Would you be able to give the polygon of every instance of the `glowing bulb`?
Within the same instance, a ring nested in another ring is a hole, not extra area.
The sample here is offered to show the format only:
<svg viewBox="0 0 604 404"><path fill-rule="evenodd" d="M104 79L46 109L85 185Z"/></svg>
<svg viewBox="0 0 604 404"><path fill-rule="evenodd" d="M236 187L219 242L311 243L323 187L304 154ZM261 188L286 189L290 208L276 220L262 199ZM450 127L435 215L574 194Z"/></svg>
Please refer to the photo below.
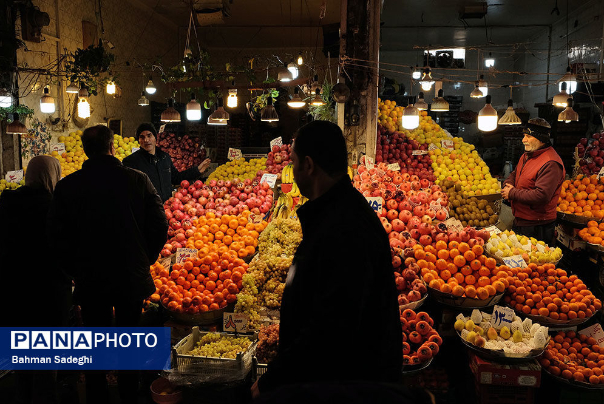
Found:
<svg viewBox="0 0 604 404"><path fill-rule="evenodd" d="M238 104L237 91L237 89L229 89L229 94L227 98L227 107L230 108L236 108Z"/></svg>
<svg viewBox="0 0 604 404"><path fill-rule="evenodd" d="M106 93L110 95L112 95L116 93L116 86L115 82L111 81L107 83L106 88Z"/></svg>
<svg viewBox="0 0 604 404"><path fill-rule="evenodd" d="M155 94L156 90L157 90L155 86L154 85L153 81L150 79L145 89L148 94L151 95Z"/></svg>
<svg viewBox="0 0 604 404"><path fill-rule="evenodd" d="M55 104L54 99L49 93L49 88L47 87L45 88L44 89L44 93L40 100L40 109L42 113L46 113L51 114L55 112Z"/></svg>
<svg viewBox="0 0 604 404"><path fill-rule="evenodd" d="M78 101L78 106L77 111L78 109L78 117L83 118L89 118L91 114L90 107L90 105L86 97L80 97Z"/></svg>

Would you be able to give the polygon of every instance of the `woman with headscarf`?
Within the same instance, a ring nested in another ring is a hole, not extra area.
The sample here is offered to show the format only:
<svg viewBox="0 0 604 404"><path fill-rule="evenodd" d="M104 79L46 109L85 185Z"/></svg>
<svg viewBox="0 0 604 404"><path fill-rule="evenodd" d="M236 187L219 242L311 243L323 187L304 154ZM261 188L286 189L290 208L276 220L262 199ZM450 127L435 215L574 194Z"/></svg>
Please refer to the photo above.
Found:
<svg viewBox="0 0 604 404"><path fill-rule="evenodd" d="M25 176L25 185L17 189L3 192L0 196L0 275L4 305L3 313L0 317L0 326L9 327L52 327L67 326L67 322L71 289L71 280L54 264L57 260L51 258L53 254L68 254L67 248L63 251L51 251L46 234L46 219L55 186L62 176L59 161L49 156L36 156L29 162ZM48 371L21 371L16 373L16 396L14 402L20 403L33 402L56 403L56 372Z"/></svg>

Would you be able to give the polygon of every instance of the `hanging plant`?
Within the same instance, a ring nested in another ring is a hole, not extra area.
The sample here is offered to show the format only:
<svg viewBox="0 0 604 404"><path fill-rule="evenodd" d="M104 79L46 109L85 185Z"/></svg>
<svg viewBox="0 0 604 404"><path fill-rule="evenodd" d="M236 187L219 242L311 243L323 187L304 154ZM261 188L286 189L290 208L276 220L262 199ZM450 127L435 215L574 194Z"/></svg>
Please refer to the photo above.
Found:
<svg viewBox="0 0 604 404"><path fill-rule="evenodd" d="M20 121L25 123L25 120L32 117L34 113L34 110L30 108L25 105L13 105L6 108L0 108L0 121L6 120L8 124L12 122L13 114L15 113L19 114Z"/></svg>
<svg viewBox="0 0 604 404"><path fill-rule="evenodd" d="M321 97L325 104L320 106L313 106L309 104L309 112L313 117L314 120L323 120L332 122L337 124L337 118L335 108L335 103L332 96L333 85L329 83L325 82L322 86L322 90ZM311 95L307 100L309 102L315 97Z"/></svg>
<svg viewBox="0 0 604 404"><path fill-rule="evenodd" d="M101 74L107 72L110 66L115 61L115 56L107 51L101 44L97 45L92 45L85 49L78 48L75 52L69 55L65 65L66 77L74 83L84 84L87 88L89 93L96 96L98 89L105 85L109 78L98 78Z"/></svg>

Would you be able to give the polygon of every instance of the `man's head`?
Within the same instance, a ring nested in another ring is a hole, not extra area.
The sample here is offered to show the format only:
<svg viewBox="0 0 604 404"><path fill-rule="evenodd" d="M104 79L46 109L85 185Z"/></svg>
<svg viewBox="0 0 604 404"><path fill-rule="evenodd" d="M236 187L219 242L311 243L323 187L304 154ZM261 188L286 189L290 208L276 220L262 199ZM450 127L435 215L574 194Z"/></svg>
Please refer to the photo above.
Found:
<svg viewBox="0 0 604 404"><path fill-rule="evenodd" d="M314 121L298 129L295 137L292 156L294 176L302 194L309 197L314 186L317 182L327 182L337 180L347 173L348 161L348 154L344 137L342 131L336 124L326 121Z"/></svg>
<svg viewBox="0 0 604 404"><path fill-rule="evenodd" d="M114 136L112 130L106 126L98 125L85 129L81 138L84 151L88 158L101 155L114 155L114 147L113 140Z"/></svg>
<svg viewBox="0 0 604 404"><path fill-rule="evenodd" d="M136 132L136 137L142 148L146 151L151 154L155 154L155 150L157 141L157 132L153 124L149 123L143 123L138 126Z"/></svg>
<svg viewBox="0 0 604 404"><path fill-rule="evenodd" d="M526 152L534 152L545 145L550 143L550 133L551 127L547 121L541 118L534 118L529 120L527 126L524 131L524 137L522 141Z"/></svg>

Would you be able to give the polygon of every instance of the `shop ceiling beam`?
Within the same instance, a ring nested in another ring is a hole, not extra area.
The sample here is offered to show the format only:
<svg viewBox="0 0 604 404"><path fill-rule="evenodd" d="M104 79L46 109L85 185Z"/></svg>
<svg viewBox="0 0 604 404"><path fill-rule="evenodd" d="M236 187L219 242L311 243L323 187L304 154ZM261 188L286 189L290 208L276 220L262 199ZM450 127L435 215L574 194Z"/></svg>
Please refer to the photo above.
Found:
<svg viewBox="0 0 604 404"><path fill-rule="evenodd" d="M253 90L261 90L273 88L301 86L310 82L310 78L299 78L289 82L285 85L276 81L272 83L267 83L247 85L238 85L236 86L230 85L228 81L204 81L186 82L168 83L169 89L174 90L186 88L198 88L221 89Z"/></svg>

